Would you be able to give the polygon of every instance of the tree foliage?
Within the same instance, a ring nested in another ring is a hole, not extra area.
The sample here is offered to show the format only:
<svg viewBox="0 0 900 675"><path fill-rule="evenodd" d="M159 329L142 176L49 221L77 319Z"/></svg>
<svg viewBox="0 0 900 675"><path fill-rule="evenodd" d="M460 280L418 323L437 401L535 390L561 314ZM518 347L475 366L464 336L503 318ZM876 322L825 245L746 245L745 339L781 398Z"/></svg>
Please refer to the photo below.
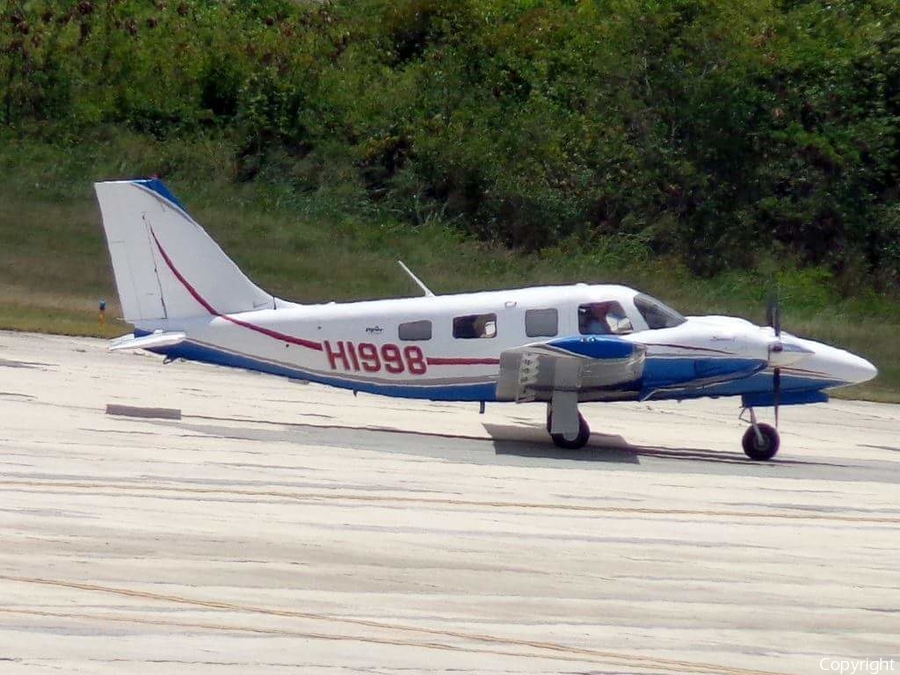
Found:
<svg viewBox="0 0 900 675"><path fill-rule="evenodd" d="M656 253L679 256L698 274L714 274L729 266L750 266L773 252L830 268L850 285L894 286L900 279L900 11L893 0L838 0L827 3L798 0L599 0L576 2L476 0L366 0L351 2L110 0L8 0L0 29L0 122L9 133L40 134L70 143L98 125L122 125L159 138L220 134L233 141L238 180L249 180L271 167L301 190L315 190L330 180L355 183L374 204L416 222L437 214L480 236L527 248L546 248L572 236L587 242L612 233L635 237Z"/></svg>

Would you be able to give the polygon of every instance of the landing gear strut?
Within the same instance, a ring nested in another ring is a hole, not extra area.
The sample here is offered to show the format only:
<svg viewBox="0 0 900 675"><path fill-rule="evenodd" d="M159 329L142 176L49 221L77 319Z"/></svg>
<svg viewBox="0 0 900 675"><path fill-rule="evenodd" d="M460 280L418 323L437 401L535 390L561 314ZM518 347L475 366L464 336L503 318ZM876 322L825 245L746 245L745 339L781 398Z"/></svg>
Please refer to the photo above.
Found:
<svg viewBox="0 0 900 675"><path fill-rule="evenodd" d="M780 437L778 431L770 425L758 422L754 411L751 407L747 408L750 418L750 426L743 436L742 443L745 454L754 461L766 461L772 459L776 454L780 446Z"/></svg>

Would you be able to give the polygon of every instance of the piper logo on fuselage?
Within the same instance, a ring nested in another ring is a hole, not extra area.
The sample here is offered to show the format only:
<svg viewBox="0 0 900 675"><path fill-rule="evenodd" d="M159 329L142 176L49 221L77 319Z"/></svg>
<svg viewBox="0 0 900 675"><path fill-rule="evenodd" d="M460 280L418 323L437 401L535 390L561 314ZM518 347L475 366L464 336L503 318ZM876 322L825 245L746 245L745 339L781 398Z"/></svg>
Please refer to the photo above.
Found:
<svg viewBox="0 0 900 675"><path fill-rule="evenodd" d="M357 344L350 341L338 341L334 343L325 340L323 347L330 366L332 370L375 372L385 371L394 374L406 372L415 375L421 375L427 373L427 363L422 349L414 345L409 345L402 348L395 344L388 343L380 346L366 342Z"/></svg>

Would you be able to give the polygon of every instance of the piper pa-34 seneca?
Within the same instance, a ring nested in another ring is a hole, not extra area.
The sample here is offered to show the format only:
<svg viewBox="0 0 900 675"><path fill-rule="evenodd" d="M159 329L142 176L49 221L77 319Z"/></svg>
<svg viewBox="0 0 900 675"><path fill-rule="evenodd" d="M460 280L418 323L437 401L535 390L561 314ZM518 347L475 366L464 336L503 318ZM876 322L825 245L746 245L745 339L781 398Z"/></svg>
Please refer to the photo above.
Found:
<svg viewBox="0 0 900 675"><path fill-rule="evenodd" d="M425 297L328 304L296 304L275 297L253 284L194 220L161 181L154 179L96 183L96 189L125 321L135 325L135 332L113 341L111 350L146 349L169 357L225 365L381 395L447 401L498 402L546 402L548 431L556 446L577 450L589 441L590 429L578 410L579 403L599 401L643 401L740 396L750 425L743 437L743 449L752 460L768 460L776 454L780 443L777 429L758 421L753 408L774 405L776 425L779 405L825 402L827 389L868 381L878 373L870 362L845 351L781 332L776 310L770 312L770 326L761 327L739 318L717 316L685 317L650 296L623 286L582 284L436 296L404 266Z"/></svg>

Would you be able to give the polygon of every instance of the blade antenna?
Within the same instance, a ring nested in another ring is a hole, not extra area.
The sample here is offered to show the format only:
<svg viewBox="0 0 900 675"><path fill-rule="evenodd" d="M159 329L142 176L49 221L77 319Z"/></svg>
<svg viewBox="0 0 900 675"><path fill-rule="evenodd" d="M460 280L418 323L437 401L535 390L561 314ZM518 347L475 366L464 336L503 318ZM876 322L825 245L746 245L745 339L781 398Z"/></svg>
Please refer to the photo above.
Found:
<svg viewBox="0 0 900 675"><path fill-rule="evenodd" d="M414 282L421 288L424 293L425 297L432 297L436 296L401 260L400 260L397 261L401 267Z"/></svg>

